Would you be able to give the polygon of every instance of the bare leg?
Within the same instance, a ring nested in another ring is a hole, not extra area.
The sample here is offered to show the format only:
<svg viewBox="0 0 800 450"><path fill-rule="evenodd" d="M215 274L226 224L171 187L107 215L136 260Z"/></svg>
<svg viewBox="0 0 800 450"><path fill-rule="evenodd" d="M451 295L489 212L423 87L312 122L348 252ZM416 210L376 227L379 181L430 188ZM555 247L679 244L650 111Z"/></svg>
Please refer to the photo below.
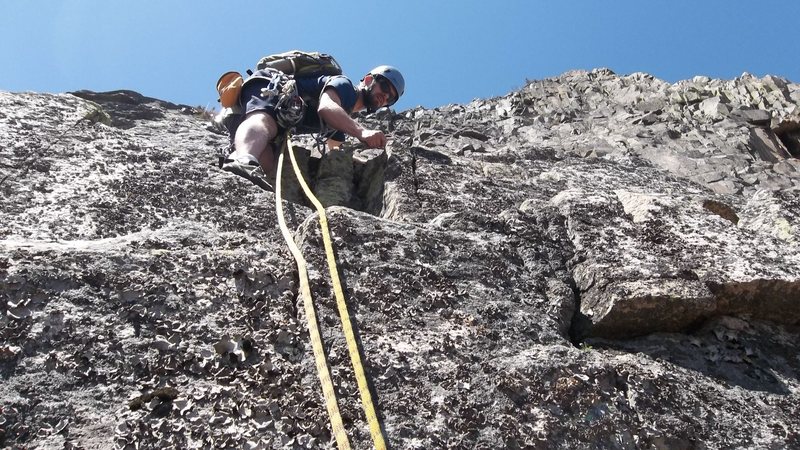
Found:
<svg viewBox="0 0 800 450"><path fill-rule="evenodd" d="M277 135L278 127L274 119L267 112L257 111L249 114L241 124L236 131L234 139L235 150L229 157L229 159L235 159L249 155L257 159L265 173L270 173L275 170L276 162L270 145Z"/></svg>

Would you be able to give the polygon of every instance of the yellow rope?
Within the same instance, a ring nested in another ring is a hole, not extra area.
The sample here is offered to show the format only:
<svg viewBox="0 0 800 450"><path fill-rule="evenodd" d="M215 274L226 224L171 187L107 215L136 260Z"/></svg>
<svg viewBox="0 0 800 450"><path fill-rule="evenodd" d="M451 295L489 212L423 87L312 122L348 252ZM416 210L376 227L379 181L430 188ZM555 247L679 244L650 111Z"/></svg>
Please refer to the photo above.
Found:
<svg viewBox="0 0 800 450"><path fill-rule="evenodd" d="M308 281L306 262L288 230L283 212L281 196L281 174L283 163L283 153L280 153L278 161L275 188L275 201L277 216L282 234L297 263L300 281L301 292L304 300L304 309L308 322L308 327L319 378L322 386L323 395L333 431L339 450L349 450L351 447L343 425L341 416L338 407L335 393L328 369Z"/></svg>
<svg viewBox="0 0 800 450"><path fill-rule="evenodd" d="M306 183L298 166L290 140L291 136L287 132L286 141L286 146L297 178L305 194L314 206L318 214L329 269L333 284L335 297L347 344L365 413L374 445L376 450L385 450L386 446L381 427L376 415L357 343L344 297L335 260L333 248L330 237L325 210ZM279 173L281 168L279 163Z"/></svg>

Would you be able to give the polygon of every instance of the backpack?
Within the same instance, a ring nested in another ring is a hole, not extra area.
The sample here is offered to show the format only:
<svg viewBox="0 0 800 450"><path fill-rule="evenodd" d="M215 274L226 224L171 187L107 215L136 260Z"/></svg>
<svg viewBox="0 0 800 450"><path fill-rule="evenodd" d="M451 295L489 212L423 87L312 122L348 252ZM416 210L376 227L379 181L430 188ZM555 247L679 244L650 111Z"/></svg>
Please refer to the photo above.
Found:
<svg viewBox="0 0 800 450"><path fill-rule="evenodd" d="M260 58L255 70L275 69L287 75L306 77L311 76L334 75L342 75L342 68L332 56L324 53L294 50L288 52L270 55ZM218 79L217 88L219 96L218 102L225 108L232 108L236 106L243 82L242 76L237 72L227 72ZM252 70L247 70L248 76L253 74Z"/></svg>
<svg viewBox="0 0 800 450"><path fill-rule="evenodd" d="M259 61L256 67L257 71L269 68L278 70L288 75L303 77L330 75L341 75L342 71L341 67L335 59L330 55L323 53L294 50L288 52L266 56Z"/></svg>

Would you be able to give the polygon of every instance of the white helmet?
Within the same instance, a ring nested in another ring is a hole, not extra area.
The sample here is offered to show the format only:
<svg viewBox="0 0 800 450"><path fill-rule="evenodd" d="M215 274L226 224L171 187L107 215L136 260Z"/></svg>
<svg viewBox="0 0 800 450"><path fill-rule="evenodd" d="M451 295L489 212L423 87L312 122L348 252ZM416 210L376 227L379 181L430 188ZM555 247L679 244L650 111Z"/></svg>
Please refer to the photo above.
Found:
<svg viewBox="0 0 800 450"><path fill-rule="evenodd" d="M393 104L403 95L405 86L404 78L398 69L392 66L382 65L371 70L367 75L380 76L387 79L395 89L397 93L397 97L389 106Z"/></svg>

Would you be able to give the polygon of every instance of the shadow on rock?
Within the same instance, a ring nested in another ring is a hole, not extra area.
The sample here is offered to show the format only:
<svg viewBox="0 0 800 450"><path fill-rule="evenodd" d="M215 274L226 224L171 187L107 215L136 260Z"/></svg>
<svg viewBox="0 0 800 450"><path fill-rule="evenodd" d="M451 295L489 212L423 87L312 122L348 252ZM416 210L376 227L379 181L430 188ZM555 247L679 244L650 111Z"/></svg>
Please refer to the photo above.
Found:
<svg viewBox="0 0 800 450"><path fill-rule="evenodd" d="M690 334L674 334L660 333L634 339L615 341L604 339L590 339L585 342L592 347L616 350L632 353L644 353L657 360L661 360L695 371L719 381L724 385L736 386L749 391L759 391L779 395L791 395L785 379L796 379L800 373L800 366L797 359L800 328L789 326L779 326L749 319L724 316L708 321Z"/></svg>

